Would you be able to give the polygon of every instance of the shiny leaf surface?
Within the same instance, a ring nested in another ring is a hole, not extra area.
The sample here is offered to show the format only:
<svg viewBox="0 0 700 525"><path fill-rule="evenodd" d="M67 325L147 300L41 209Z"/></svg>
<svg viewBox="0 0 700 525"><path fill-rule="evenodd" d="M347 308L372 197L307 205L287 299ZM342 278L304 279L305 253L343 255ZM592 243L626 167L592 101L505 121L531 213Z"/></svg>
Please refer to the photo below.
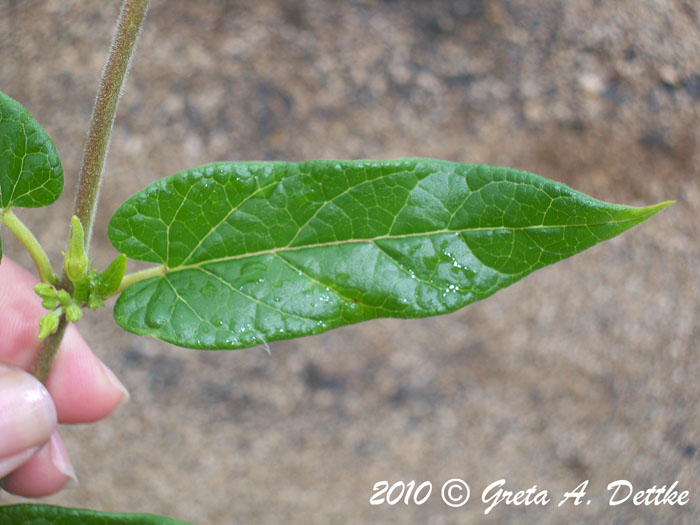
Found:
<svg viewBox="0 0 700 525"><path fill-rule="evenodd" d="M115 321L127 330L191 348L234 349L287 338L318 333L331 328L380 317L415 318L447 313L489 296L539 268L558 261L616 235L653 215L667 203L642 209L608 204L536 175L510 169L426 159L403 159L387 161L313 161L301 163L246 162L213 164L187 170L150 185L124 203L111 220L108 234L114 246L131 258L163 265L165 273L132 284L120 297L114 309Z"/></svg>

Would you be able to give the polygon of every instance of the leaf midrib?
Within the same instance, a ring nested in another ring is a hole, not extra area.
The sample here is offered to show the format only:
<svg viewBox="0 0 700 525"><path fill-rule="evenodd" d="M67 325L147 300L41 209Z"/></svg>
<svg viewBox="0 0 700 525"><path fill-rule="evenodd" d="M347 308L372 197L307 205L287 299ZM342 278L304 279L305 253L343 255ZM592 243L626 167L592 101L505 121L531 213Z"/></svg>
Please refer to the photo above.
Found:
<svg viewBox="0 0 700 525"><path fill-rule="evenodd" d="M376 237L357 239L350 239L297 246L286 246L206 260L186 265L170 267L165 264L161 265L169 273L190 269L196 269L204 265L241 259L269 254L276 255L281 252L294 251L312 248L319 248L349 244L356 244L367 243L374 244L378 241L389 239L407 239L417 237L426 237L439 234L449 233L460 234L466 232L489 231L520 231L557 228L570 228L593 227L608 224L622 224L628 222L639 221L651 216L657 211L652 210L645 214L623 219L590 223L555 225L530 225L518 227L480 227L460 229L445 229L426 232L420 232L395 235L385 235ZM638 209L631 206L630 209Z"/></svg>

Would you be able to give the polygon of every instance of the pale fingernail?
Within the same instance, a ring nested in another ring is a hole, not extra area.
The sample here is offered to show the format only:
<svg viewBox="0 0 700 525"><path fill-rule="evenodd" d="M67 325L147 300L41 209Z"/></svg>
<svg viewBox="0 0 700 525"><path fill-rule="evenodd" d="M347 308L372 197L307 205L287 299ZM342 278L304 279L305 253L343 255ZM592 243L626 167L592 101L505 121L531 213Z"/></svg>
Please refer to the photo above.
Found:
<svg viewBox="0 0 700 525"><path fill-rule="evenodd" d="M14 455L46 442L56 426L57 418L54 404L47 390L37 379L21 369L0 364L0 458Z"/></svg>
<svg viewBox="0 0 700 525"><path fill-rule="evenodd" d="M59 432L54 432L51 437L48 444L48 448L50 460L53 466L60 472L71 479L71 480L67 486L73 486L78 484L78 479L63 442L58 433Z"/></svg>
<svg viewBox="0 0 700 525"><path fill-rule="evenodd" d="M119 403L121 405L127 403L130 399L130 395L128 391L125 386L121 383L114 373L101 361L99 361L103 371L105 377L109 383L122 393L122 397Z"/></svg>
<svg viewBox="0 0 700 525"><path fill-rule="evenodd" d="M27 461L38 451L40 447L36 446L0 460L0 478L10 473Z"/></svg>

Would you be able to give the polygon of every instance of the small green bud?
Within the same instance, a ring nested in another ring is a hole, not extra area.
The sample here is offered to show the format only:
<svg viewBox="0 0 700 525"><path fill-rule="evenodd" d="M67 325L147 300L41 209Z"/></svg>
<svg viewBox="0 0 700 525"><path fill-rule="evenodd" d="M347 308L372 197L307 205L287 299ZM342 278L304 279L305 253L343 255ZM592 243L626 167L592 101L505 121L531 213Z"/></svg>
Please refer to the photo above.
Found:
<svg viewBox="0 0 700 525"><path fill-rule="evenodd" d="M47 313L39 319L39 325L40 327L38 335L38 339L43 340L49 335L56 332L58 328L59 322L59 314L53 311Z"/></svg>
<svg viewBox="0 0 700 525"><path fill-rule="evenodd" d="M45 309L50 310L52 310L58 306L58 302L55 296L50 298L47 298L42 301L42 305Z"/></svg>
<svg viewBox="0 0 700 525"><path fill-rule="evenodd" d="M105 304L104 303L103 300L98 296L100 295L92 294L91 294L87 302L88 309L89 308L94 311L98 309Z"/></svg>
<svg viewBox="0 0 700 525"><path fill-rule="evenodd" d="M77 304L74 303L66 307L65 312L67 320L74 323L78 321L82 316L82 311Z"/></svg>
<svg viewBox="0 0 700 525"><path fill-rule="evenodd" d="M62 289L58 291L57 296L58 300L61 304L62 306L66 307L73 303L73 299L67 291Z"/></svg>
<svg viewBox="0 0 700 525"><path fill-rule="evenodd" d="M57 290L53 285L46 283L39 283L33 288L36 294L43 299L55 298L57 294Z"/></svg>
<svg viewBox="0 0 700 525"><path fill-rule="evenodd" d="M98 290L100 297L104 298L115 294L118 290L124 275L126 267L127 258L125 254L119 254L99 276L99 288Z"/></svg>
<svg viewBox="0 0 700 525"><path fill-rule="evenodd" d="M87 275L89 267L89 260L86 253L84 243L84 234L81 222L75 214L71 221L72 226L70 239L68 245L67 253L64 253L64 266L66 274L73 283L83 280Z"/></svg>

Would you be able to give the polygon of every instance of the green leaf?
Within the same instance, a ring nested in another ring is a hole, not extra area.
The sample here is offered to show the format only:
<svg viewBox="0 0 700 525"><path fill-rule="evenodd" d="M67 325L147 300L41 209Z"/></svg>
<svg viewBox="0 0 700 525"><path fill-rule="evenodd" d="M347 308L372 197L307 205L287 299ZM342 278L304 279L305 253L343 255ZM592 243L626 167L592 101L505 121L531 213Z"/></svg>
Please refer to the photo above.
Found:
<svg viewBox="0 0 700 525"><path fill-rule="evenodd" d="M263 162L219 163L191 169L152 184L125 202L111 219L108 236L115 247L131 258L162 264L166 271L128 286L115 305L114 315L118 324L132 333L153 336L181 346L211 349L231 349L320 332L343 325L380 317L415 318L447 313L489 296L541 267L565 258L638 224L668 204L639 209L600 202L553 181L516 170L427 159L404 159L385 161L312 161L300 164Z"/></svg>
<svg viewBox="0 0 700 525"><path fill-rule="evenodd" d="M5 209L15 206L22 207L39 207L51 204L60 196L63 186L63 170L54 143L46 132L21 105L3 93L0 93L0 206Z"/></svg>
<svg viewBox="0 0 700 525"><path fill-rule="evenodd" d="M0 506L0 525L46 525L50 524L61 525L107 525L111 524L158 525L171 525L187 523L151 514L132 514L104 512L47 505L29 504L18 504L6 506Z"/></svg>
<svg viewBox="0 0 700 525"><path fill-rule="evenodd" d="M118 290L123 278L125 272L127 259L124 254L119 254L99 276L98 292L101 298L106 298L116 293Z"/></svg>

